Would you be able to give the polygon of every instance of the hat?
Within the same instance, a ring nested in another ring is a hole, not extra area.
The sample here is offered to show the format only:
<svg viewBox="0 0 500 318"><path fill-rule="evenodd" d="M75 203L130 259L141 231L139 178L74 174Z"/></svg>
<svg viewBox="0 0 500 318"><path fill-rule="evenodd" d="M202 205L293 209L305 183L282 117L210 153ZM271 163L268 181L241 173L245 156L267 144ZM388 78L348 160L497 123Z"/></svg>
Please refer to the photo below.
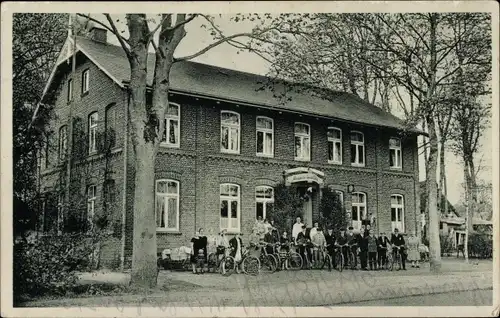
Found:
<svg viewBox="0 0 500 318"><path fill-rule="evenodd" d="M302 229L306 229L306 225L302 225L301 229L302 227Z"/></svg>
<svg viewBox="0 0 500 318"><path fill-rule="evenodd" d="M355 229L351 226L350 225L348 229L350 230L352 230Z"/></svg>
<svg viewBox="0 0 500 318"><path fill-rule="evenodd" d="M399 232L398 228L396 228L395 227L394 232Z"/></svg>

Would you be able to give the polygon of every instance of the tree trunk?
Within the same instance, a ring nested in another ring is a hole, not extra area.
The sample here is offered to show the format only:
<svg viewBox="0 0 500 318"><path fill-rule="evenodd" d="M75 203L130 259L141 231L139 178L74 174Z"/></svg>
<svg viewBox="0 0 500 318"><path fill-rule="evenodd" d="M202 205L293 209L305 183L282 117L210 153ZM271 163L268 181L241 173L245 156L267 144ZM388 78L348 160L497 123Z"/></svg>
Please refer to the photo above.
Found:
<svg viewBox="0 0 500 318"><path fill-rule="evenodd" d="M130 110L131 137L135 158L133 158L135 167L134 209L133 224L133 248L132 261L131 284L140 287L151 288L156 286L157 274L156 247L156 226L154 213L155 191L155 178L154 167L155 159L154 142L148 138L147 126L143 123L148 122L148 113L146 103L147 68L148 48L147 26L144 14L128 14L127 21L130 37L130 52L129 61L131 68L130 90L132 103Z"/></svg>
<svg viewBox="0 0 500 318"><path fill-rule="evenodd" d="M432 114L426 116L427 120L429 137L429 155L427 163L426 175L427 207L429 215L429 226L428 231L429 241L430 267L432 272L439 272L441 267L441 255L439 231L440 216L437 207L437 189L436 178L437 168L438 146L435 124Z"/></svg>
<svg viewBox="0 0 500 318"><path fill-rule="evenodd" d="M440 146L440 171L439 194L439 198L440 212L447 216L448 212L448 204L446 184L446 176L445 153L445 142L441 139Z"/></svg>

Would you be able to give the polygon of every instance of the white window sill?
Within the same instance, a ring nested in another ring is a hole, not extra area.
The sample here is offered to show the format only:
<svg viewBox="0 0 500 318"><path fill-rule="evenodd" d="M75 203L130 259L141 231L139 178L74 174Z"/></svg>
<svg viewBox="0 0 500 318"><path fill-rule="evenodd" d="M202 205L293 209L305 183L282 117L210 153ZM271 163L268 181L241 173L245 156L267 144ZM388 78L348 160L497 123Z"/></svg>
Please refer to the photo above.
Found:
<svg viewBox="0 0 500 318"><path fill-rule="evenodd" d="M275 157L274 156L274 154L268 154L260 153L256 153L257 158L258 157L271 158Z"/></svg>
<svg viewBox="0 0 500 318"><path fill-rule="evenodd" d="M114 154L122 151L122 148L120 147L116 147L118 148L113 148L111 151L112 154Z"/></svg>
<svg viewBox="0 0 500 318"><path fill-rule="evenodd" d="M342 162L334 161L328 161L328 164L338 165L342 165Z"/></svg>
<svg viewBox="0 0 500 318"><path fill-rule="evenodd" d="M365 167L365 164L353 163L351 163L351 166L356 167Z"/></svg>
<svg viewBox="0 0 500 318"><path fill-rule="evenodd" d="M402 167L389 167L390 170L398 171L402 171Z"/></svg>
<svg viewBox="0 0 500 318"><path fill-rule="evenodd" d="M177 235L183 234L178 230L180 229L171 229L157 228L156 231L159 234L179 234Z"/></svg>
<svg viewBox="0 0 500 318"><path fill-rule="evenodd" d="M177 149L180 148L180 144L172 144L164 143L160 143L160 147L169 148L173 148Z"/></svg>
<svg viewBox="0 0 500 318"><path fill-rule="evenodd" d="M241 230L234 229L230 230L229 229L225 229L226 230L226 234L233 234L231 235L240 234L241 232ZM223 229L219 230L222 231Z"/></svg>
<svg viewBox="0 0 500 318"><path fill-rule="evenodd" d="M231 154L238 155L241 153L238 151L234 151L221 149L221 153L226 154Z"/></svg>
<svg viewBox="0 0 500 318"><path fill-rule="evenodd" d="M295 161L308 162L310 161L310 158L305 158L295 157Z"/></svg>

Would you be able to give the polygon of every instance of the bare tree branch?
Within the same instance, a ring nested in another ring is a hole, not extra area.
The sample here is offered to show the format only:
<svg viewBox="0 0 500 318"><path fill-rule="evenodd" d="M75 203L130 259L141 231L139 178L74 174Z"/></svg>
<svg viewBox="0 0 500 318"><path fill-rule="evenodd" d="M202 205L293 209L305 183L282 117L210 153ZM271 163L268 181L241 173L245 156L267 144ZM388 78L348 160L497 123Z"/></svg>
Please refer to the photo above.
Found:
<svg viewBox="0 0 500 318"><path fill-rule="evenodd" d="M104 14L110 24L112 29L112 33L115 34L127 56L130 57L131 55L131 53L128 47L126 42L128 42L127 40L123 38L118 30L111 17L109 14Z"/></svg>

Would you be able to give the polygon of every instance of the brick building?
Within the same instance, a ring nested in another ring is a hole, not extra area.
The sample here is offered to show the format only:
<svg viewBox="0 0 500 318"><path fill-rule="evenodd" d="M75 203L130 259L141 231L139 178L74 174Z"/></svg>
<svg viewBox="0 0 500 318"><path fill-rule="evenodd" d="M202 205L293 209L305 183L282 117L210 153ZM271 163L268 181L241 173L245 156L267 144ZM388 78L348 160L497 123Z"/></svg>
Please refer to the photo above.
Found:
<svg viewBox="0 0 500 318"><path fill-rule="evenodd" d="M291 100L281 104L268 90L259 90L265 77L192 62L179 62L174 64L171 74L170 104L166 116L166 132L156 160L156 205L158 248L186 245L198 227L216 233L222 228L227 228L231 234L240 231L249 234L257 215L265 216L273 201L273 186L282 181L295 186L303 193L309 189L311 199L304 203L303 217L309 225L317 217L321 188L326 186L338 191L355 227L359 227L363 219L372 219L376 230L391 231L395 226L404 231L416 230L419 211L417 145L418 129L402 134L401 120L350 94L332 91L329 100L291 91ZM118 234L103 250L103 261L130 260L132 249L134 158L127 132L127 109L129 101L127 82L130 76L128 62L121 48L106 43L106 31L94 27L91 31L91 38L77 37L77 59L75 84L67 80L71 70L68 39L46 87L46 93L55 92L55 117L51 124L53 133L41 171L42 191L53 194L45 208L44 227L46 231L59 227L71 227L72 222L105 214ZM70 105L84 139L74 138L73 148L82 148L83 155L73 161L70 209L57 209L64 198L59 190L64 174L64 153L67 146L67 127ZM154 57L151 53L148 62L148 82L152 84ZM105 154L100 150L105 143Z"/></svg>

